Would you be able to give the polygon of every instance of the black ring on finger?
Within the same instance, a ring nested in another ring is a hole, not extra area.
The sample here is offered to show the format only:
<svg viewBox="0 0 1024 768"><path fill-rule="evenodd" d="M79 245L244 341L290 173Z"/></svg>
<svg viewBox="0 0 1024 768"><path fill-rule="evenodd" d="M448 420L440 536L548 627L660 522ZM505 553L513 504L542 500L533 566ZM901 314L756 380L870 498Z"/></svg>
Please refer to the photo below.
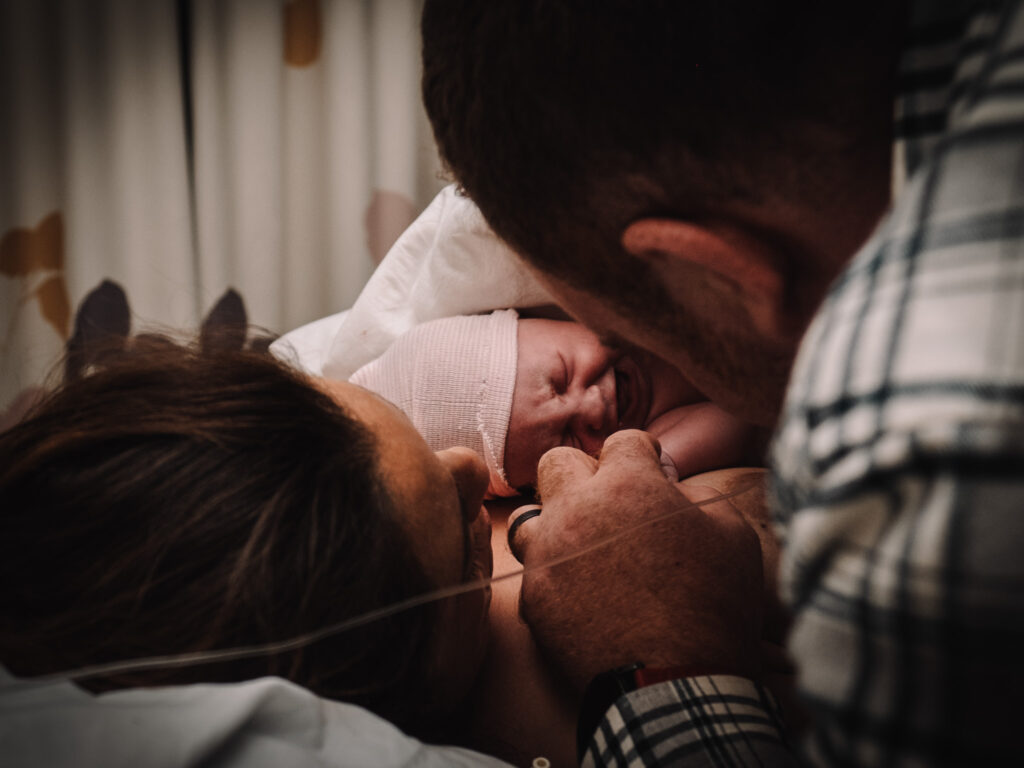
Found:
<svg viewBox="0 0 1024 768"><path fill-rule="evenodd" d="M507 535L507 542L510 550L516 559L522 562L516 554L513 544L515 535L520 526L528 520L541 515L541 508L536 508L525 511L521 514L509 525Z"/></svg>

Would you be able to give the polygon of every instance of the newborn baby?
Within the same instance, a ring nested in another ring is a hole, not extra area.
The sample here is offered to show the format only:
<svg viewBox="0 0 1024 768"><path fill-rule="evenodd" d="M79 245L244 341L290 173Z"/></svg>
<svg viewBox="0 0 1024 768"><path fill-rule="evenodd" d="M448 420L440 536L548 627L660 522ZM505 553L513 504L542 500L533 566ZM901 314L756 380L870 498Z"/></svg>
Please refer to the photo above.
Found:
<svg viewBox="0 0 1024 768"><path fill-rule="evenodd" d="M519 317L515 310L500 310L487 315L447 317L417 326L395 341L381 357L355 372L350 381L380 394L405 412L434 451L462 444L482 454L491 472L490 495L510 496L535 483L538 460L549 449L561 445L574 447L596 456L608 435L620 429L641 428L659 438L666 474L673 480L716 468L760 464L765 432L738 420L708 401L680 372L661 359L641 351L619 352L606 346L584 326L577 322Z"/></svg>

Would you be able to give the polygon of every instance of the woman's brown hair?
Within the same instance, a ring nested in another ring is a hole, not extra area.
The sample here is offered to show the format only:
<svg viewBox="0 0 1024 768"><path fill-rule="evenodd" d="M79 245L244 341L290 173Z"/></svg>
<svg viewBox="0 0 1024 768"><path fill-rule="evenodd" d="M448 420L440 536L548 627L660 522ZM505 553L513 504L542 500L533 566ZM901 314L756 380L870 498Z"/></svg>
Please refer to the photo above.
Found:
<svg viewBox="0 0 1024 768"><path fill-rule="evenodd" d="M262 643L296 636L430 590L432 586L415 558L387 490L381 485L374 434L305 378L260 353L221 350L211 353L164 344L136 344L134 350L106 360L98 370L65 384L41 403L27 419L0 436L0 662L16 675L31 676L117 660ZM401 725L415 723L430 704L427 668L436 615L430 607L400 614L290 652L237 661L130 673L84 682L92 688L243 680L265 675L281 675L325 696L362 704Z"/></svg>

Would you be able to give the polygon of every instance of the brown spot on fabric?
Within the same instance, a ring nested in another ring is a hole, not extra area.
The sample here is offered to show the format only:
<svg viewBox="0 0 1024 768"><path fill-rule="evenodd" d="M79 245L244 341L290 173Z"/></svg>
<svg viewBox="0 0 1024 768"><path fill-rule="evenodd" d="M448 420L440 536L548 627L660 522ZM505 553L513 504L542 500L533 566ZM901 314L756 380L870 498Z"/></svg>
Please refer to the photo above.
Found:
<svg viewBox="0 0 1024 768"><path fill-rule="evenodd" d="M284 59L287 64L294 67L308 67L315 63L320 55L322 40L322 17L319 0L288 0L284 7Z"/></svg>
<svg viewBox="0 0 1024 768"><path fill-rule="evenodd" d="M69 297L64 277L61 273L47 279L36 289L35 294L39 303L41 314L54 328L63 340L68 339L71 310Z"/></svg>
<svg viewBox="0 0 1024 768"><path fill-rule="evenodd" d="M15 228L6 233L0 242L0 273L12 277L25 276L34 271L63 268L64 260L64 240L62 216L58 210L46 216L35 228Z"/></svg>
<svg viewBox="0 0 1024 768"><path fill-rule="evenodd" d="M376 190L364 218L367 237L367 246L375 262L380 263L397 239L416 217L416 210L410 198L398 193L382 190Z"/></svg>

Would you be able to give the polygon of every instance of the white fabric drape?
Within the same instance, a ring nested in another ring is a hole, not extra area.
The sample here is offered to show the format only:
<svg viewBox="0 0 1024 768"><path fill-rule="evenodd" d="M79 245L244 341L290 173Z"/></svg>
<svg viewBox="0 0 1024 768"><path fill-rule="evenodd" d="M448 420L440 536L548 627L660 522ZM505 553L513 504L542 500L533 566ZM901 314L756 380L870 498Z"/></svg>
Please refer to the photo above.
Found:
<svg viewBox="0 0 1024 768"><path fill-rule="evenodd" d="M58 361L84 298L105 280L124 290L133 332L148 324L193 330L229 288L241 295L249 322L278 333L350 305L384 252L442 186L434 146L419 99L418 0L4 0L0 14L0 413L37 382Z"/></svg>

